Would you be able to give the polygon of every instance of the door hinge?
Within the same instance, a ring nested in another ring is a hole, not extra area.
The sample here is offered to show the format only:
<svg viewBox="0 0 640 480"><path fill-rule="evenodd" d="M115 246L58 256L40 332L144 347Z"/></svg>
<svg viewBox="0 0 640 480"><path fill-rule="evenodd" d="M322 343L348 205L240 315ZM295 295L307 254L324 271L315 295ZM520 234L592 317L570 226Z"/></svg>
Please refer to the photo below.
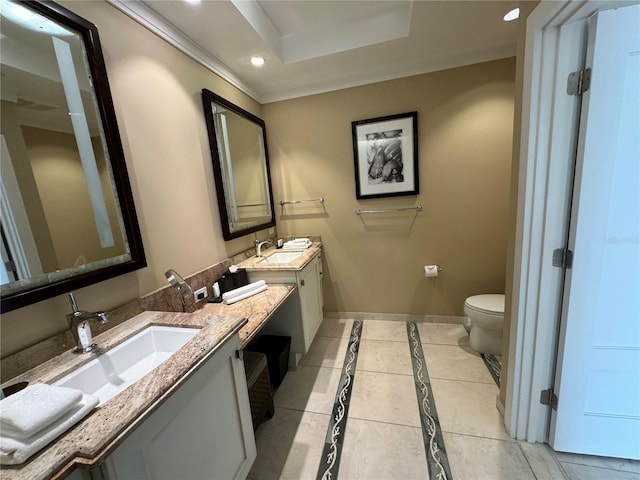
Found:
<svg viewBox="0 0 640 480"><path fill-rule="evenodd" d="M566 248L561 248L553 250L553 255L552 266L567 269L572 267L573 253L570 249Z"/></svg>
<svg viewBox="0 0 640 480"><path fill-rule="evenodd" d="M540 394L540 403L544 405L549 405L552 409L557 410L558 402L558 398L551 387L550 389L542 390Z"/></svg>
<svg viewBox="0 0 640 480"><path fill-rule="evenodd" d="M244 354L243 350L236 350L236 358L240 359L238 360L243 360L244 356Z"/></svg>
<svg viewBox="0 0 640 480"><path fill-rule="evenodd" d="M570 95L580 95L587 91L590 87L591 69L587 67L587 69L571 72L568 77L567 82L567 93Z"/></svg>

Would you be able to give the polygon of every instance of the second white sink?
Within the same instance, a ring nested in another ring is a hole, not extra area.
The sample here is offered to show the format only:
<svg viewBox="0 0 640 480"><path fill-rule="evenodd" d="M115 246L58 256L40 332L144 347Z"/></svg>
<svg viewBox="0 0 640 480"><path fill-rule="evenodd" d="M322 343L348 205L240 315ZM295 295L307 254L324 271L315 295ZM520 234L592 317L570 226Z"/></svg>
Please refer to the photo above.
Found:
<svg viewBox="0 0 640 480"><path fill-rule="evenodd" d="M291 262L295 260L302 255L303 252L295 251L297 252L280 252L274 253L260 261L260 263L279 264L286 264Z"/></svg>
<svg viewBox="0 0 640 480"><path fill-rule="evenodd" d="M70 387L80 390L84 393L97 396L102 404L134 383L166 360L183 346L201 330L197 328L190 328L155 326L150 326L113 348L54 383L54 385Z"/></svg>

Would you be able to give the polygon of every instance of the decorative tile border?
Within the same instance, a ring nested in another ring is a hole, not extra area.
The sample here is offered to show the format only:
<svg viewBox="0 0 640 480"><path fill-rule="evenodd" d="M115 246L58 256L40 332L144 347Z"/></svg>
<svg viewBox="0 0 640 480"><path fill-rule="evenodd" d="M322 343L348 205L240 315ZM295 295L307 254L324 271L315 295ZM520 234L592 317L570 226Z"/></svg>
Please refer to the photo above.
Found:
<svg viewBox="0 0 640 480"><path fill-rule="evenodd" d="M343 445L349 406L355 376L355 372L362 330L362 320L354 320L344 362L338 390L334 404L321 459L317 475L317 480L333 480L337 479L341 453Z"/></svg>
<svg viewBox="0 0 640 480"><path fill-rule="evenodd" d="M407 331L412 361L416 391L420 412L423 439L426 453L429 476L430 480L451 480L452 476L445 448L444 441L438 418L437 412L428 374L426 363L416 323L407 321Z"/></svg>
<svg viewBox="0 0 640 480"><path fill-rule="evenodd" d="M497 386L500 387L501 373L501 362L496 355L490 354L480 354L485 363L487 367Z"/></svg>

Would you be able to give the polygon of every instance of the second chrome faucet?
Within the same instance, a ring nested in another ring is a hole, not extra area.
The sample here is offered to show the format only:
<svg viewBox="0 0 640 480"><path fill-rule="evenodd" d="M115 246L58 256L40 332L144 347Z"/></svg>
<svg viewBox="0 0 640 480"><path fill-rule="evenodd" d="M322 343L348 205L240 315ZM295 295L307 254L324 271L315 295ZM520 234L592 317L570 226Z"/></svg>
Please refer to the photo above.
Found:
<svg viewBox="0 0 640 480"><path fill-rule="evenodd" d="M265 240L261 241L256 238L255 240L256 250L256 257L260 258L261 256L262 258L262 254L261 250L264 245L267 244L267 245L272 244L272 240Z"/></svg>

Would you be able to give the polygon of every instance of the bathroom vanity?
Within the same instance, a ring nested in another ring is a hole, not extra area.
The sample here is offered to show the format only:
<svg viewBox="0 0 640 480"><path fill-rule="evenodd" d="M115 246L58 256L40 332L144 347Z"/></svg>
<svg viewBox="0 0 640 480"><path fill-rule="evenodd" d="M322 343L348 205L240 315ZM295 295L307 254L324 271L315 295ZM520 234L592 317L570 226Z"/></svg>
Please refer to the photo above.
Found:
<svg viewBox="0 0 640 480"><path fill-rule="evenodd" d="M147 327L160 325L201 329L190 341L152 371L95 409L75 426L24 463L11 467L3 466L0 475L4 479L62 478L68 475L74 479L159 478L209 478L211 471L222 472L224 478L245 478L255 458L255 444L241 352L240 330L248 323L243 317L167 312L145 312L96 337L96 341L103 351L113 349ZM77 355L68 351L14 379L31 383L51 383L79 369L96 355Z"/></svg>
<svg viewBox="0 0 640 480"><path fill-rule="evenodd" d="M295 254L296 258L285 263L264 260L252 257L239 265L247 269L252 280L263 278L270 284L266 291L231 305L209 303L193 313L145 311L94 337L100 349L94 353L77 355L68 350L7 382L54 383L75 375L102 354L108 354L130 342L149 327L164 327L196 329L194 336L150 372L103 402L80 422L21 465L1 467L0 476L5 479L71 478L75 480L138 478L210 478L213 471L217 478L246 478L256 455L256 450L241 351L260 333L284 335L292 337L290 363L297 364L310 345L322 320L322 276L321 247L319 243L306 250ZM276 250L272 249L264 253L268 259Z"/></svg>
<svg viewBox="0 0 640 480"><path fill-rule="evenodd" d="M296 284L298 295L290 300L277 310L269 321L262 329L262 333L267 334L291 336L291 350L289 364L292 368L298 365L303 355L308 351L322 321L323 314L322 266L321 243L315 243L309 248L301 251L289 250L280 250L273 248L264 251L262 258L254 257L242 262L239 266L247 270L250 282L263 280L270 284ZM280 262L271 260L275 258L284 260Z"/></svg>
<svg viewBox="0 0 640 480"><path fill-rule="evenodd" d="M118 446L100 468L105 479L145 479L210 478L213 471L217 478L236 479L245 479L256 457L256 450L244 370L238 334L229 340L212 356L201 364L193 375L147 418Z"/></svg>

